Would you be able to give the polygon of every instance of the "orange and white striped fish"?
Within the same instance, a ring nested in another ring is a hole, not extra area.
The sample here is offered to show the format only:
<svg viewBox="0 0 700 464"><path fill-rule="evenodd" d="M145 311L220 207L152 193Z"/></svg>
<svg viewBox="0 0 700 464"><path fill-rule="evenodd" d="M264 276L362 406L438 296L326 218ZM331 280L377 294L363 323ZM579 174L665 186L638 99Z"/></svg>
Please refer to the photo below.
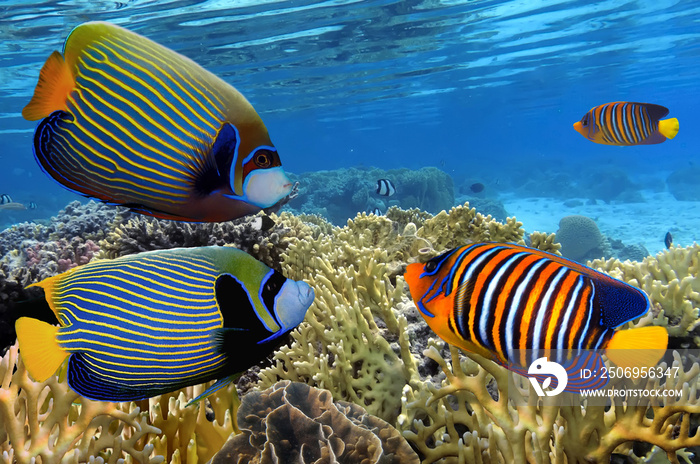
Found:
<svg viewBox="0 0 700 464"><path fill-rule="evenodd" d="M668 109L662 106L648 103L626 102L612 102L595 107L587 112L580 121L574 124L574 129L586 138L596 143L610 145L625 146L662 143L667 139L673 139L679 131L679 121L675 118L660 120L669 113Z"/></svg>
<svg viewBox="0 0 700 464"><path fill-rule="evenodd" d="M616 331L615 328L646 313L651 305L644 292L621 281L560 256L519 245L485 242L453 249L423 264L415 263L408 266L404 277L416 306L433 331L448 343L493 360L520 374L536 356L527 350L605 350L607 357L619 367L654 366L659 360L668 344L668 333L664 327L647 327ZM580 383L572 382L567 391L579 391L584 388L591 388L599 379L590 378L590 384L579 377ZM620 348L637 348L625 351Z"/></svg>

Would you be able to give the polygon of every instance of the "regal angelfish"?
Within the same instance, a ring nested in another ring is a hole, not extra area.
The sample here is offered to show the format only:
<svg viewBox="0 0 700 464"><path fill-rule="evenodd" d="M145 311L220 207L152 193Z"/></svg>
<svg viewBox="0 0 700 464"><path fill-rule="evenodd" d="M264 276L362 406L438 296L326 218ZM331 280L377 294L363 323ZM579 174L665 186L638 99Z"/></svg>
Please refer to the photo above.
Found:
<svg viewBox="0 0 700 464"><path fill-rule="evenodd" d="M590 141L600 144L623 146L658 144L675 137L679 130L679 122L677 118L661 119L669 113L668 109L660 105L647 103L627 102L611 102L593 108L586 113L579 122L574 123L574 129Z"/></svg>
<svg viewBox="0 0 700 464"><path fill-rule="evenodd" d="M445 341L465 350L491 359L521 374L533 359L524 358L528 350L605 350L610 360L619 366L654 366L667 347L668 333L664 327L645 327L626 330L613 330L621 325L646 313L651 305L644 292L621 281L562 257L527 247L511 244L484 242L453 249L426 262L410 264L404 276L415 304L431 329ZM601 386L599 378L582 379L578 377L566 391L572 391ZM583 367L602 366L601 356L595 356L584 361ZM582 366L572 361L570 374L578 376Z"/></svg>
<svg viewBox="0 0 700 464"><path fill-rule="evenodd" d="M20 317L15 325L21 353L28 372L36 381L44 381L59 370L67 358L67 380L70 387L85 398L109 401L127 401L147 398L215 379L220 379L203 396L228 383L234 375L247 369L269 354L279 343L279 337L296 327L303 319L314 298L314 292L307 283L288 279L242 251L229 247L202 247L152 251L110 260L94 261L32 285L44 288L46 301L60 323L58 327L30 317Z"/></svg>
<svg viewBox="0 0 700 464"><path fill-rule="evenodd" d="M280 205L292 191L292 185L282 169L278 154L261 119L248 101L233 87L187 58L144 37L115 25L103 22L89 22L76 27L65 41L63 55L56 50L43 65L33 98L21 113L28 120L42 120L36 128L33 145L35 158L45 173L71 191L109 203L128 207L137 212L160 218L200 222L226 221Z"/></svg>

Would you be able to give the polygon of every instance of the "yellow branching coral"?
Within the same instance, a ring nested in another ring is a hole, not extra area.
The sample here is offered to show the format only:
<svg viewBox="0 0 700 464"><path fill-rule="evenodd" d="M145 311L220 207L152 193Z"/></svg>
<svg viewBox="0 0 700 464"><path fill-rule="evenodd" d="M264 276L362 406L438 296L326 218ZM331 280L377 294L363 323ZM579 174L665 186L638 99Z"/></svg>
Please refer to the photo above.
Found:
<svg viewBox="0 0 700 464"><path fill-rule="evenodd" d="M363 406L372 414L393 422L400 409L401 389L416 368L410 355L405 318L397 315L392 308L404 297L401 284L396 289L387 278L387 253L379 248L365 246L378 238L377 228L368 227L364 235L354 236L355 247L345 241L334 241L330 236L322 236L314 242L302 241L290 247L292 253L285 257L285 274L295 279L302 278L314 288L316 296L304 322L292 334L294 341L290 347L284 347L275 354L276 364L260 373L262 387L269 387L280 379L305 382L332 391L335 398L354 402ZM346 230L333 234L340 237L349 234ZM389 340L395 341L399 346L394 350ZM380 222L379 227L388 232L388 228ZM378 322L383 326L381 331Z"/></svg>
<svg viewBox="0 0 700 464"><path fill-rule="evenodd" d="M437 349L442 344L433 342L425 354L414 351L421 342L419 324L408 325L407 318L416 320L416 310L404 292L401 272L386 274L396 261L424 259L419 247L430 247L431 253L481 240L490 240L522 243L524 232L515 217L502 224L482 216L467 207L459 207L426 220L420 228L410 222L398 227L385 218L359 215L345 226L313 240L300 240L289 246L282 265L290 277L306 280L316 291L316 299L299 328L292 333L295 343L276 352L274 366L261 372L261 387L269 387L279 379L299 381L332 391L334 398L354 402L399 427L425 463L485 463L508 462L550 463L607 462L613 453L622 453L639 462L651 456L665 455L676 462L689 454L683 449L700 444L700 434L690 434L690 419L700 412L697 389L700 374L697 366L681 372L663 386L683 390L678 398L661 398L646 404L632 400L609 409L585 407L574 401L568 406L556 406L549 398L539 399L533 395L530 384L491 361L450 348L449 356ZM690 289L697 284L683 280L683 268L688 276L696 276L697 259L685 256L656 266ZM552 235L531 234L531 246L557 253L559 247ZM633 442L642 441L654 446L646 457L633 454ZM637 325L664 323L657 310L638 320ZM439 367L442 375L432 380L426 356ZM523 400L524 406L514 407L513 395ZM509 379L520 388L506 392ZM628 269L629 274L641 277L644 271ZM644 384L649 388L660 387L657 380ZM400 397L400 414L396 416L396 396Z"/></svg>
<svg viewBox="0 0 700 464"><path fill-rule="evenodd" d="M609 462L612 453L631 454L634 441L642 441L663 449L671 462L679 462L676 454L685 448L700 445L700 433L690 434L691 415L700 413L698 394L700 366L696 364L686 371L682 370L680 354L674 353L673 367L679 367L678 375L669 377L663 385L658 378L639 380L635 386L642 389L672 389L682 391L679 397L632 397L623 403L611 407L593 406L583 407L572 395L538 398L523 378L488 360L473 354L462 355L456 347L449 346L451 362L445 360L438 350L445 344L431 340L425 354L439 365L445 376L441 386L415 378L404 389L402 413L398 420L398 427L423 457L423 463L441 462L460 463L484 462L572 463ZM554 404L568 398L569 405L563 406ZM493 391L486 387L491 381L495 382ZM508 388L510 376L511 384L520 388Z"/></svg>
<svg viewBox="0 0 700 464"><path fill-rule="evenodd" d="M92 462L97 458L109 463L121 462L147 464L204 463L214 455L234 431L233 418L238 405L233 385L220 390L209 398L214 420L207 419L203 401L189 407L184 406L205 389L205 385L192 387L145 401L143 411L134 403L114 403L89 400L81 397L55 376L44 382L35 382L29 377L14 344L0 361L0 451L0 462L21 464L39 462L43 464Z"/></svg>
<svg viewBox="0 0 700 464"><path fill-rule="evenodd" d="M422 227L418 230L417 235L430 241L434 249L438 252L465 245L472 242L491 241L516 243L523 244L524 230L521 223L514 218L507 218L506 224L493 220L491 216L483 216L467 204L453 208L448 212L443 211L434 217L425 221Z"/></svg>
<svg viewBox="0 0 700 464"><path fill-rule="evenodd" d="M658 305L663 312L661 316L668 328L670 336L684 336L700 324L698 317L700 305L700 245L695 244L686 248L674 247L659 253L654 257L647 257L640 263L626 261L621 263L618 259L601 260L594 260L590 264L593 268L598 269L644 290L650 298L653 305Z"/></svg>

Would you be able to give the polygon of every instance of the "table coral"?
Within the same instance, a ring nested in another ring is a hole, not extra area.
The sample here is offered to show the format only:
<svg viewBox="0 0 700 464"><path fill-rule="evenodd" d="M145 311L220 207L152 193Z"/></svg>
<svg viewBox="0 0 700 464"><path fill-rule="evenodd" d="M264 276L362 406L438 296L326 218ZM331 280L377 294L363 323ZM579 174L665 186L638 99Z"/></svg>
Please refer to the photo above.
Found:
<svg viewBox="0 0 700 464"><path fill-rule="evenodd" d="M397 430L385 421L369 414L358 405L341 401L332 401L330 392L314 388L302 383L282 381L263 391L253 391L244 397L238 412L238 423L244 433L232 437L214 457L211 464L246 463L317 463L322 462L404 464L418 464L418 457Z"/></svg>

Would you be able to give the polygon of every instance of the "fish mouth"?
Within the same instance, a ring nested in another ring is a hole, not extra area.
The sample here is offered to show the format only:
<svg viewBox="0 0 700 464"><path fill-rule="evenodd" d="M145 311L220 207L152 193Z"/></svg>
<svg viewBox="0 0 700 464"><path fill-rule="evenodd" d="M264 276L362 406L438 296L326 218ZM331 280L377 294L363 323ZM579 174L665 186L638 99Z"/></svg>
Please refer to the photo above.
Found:
<svg viewBox="0 0 700 464"><path fill-rule="evenodd" d="M278 202L268 208L264 208L261 210L267 214L271 213L276 212L283 206L287 203L294 198L298 196L299 192L299 182L293 183L293 187L291 182L286 183L283 188L291 188L290 193L283 197Z"/></svg>

